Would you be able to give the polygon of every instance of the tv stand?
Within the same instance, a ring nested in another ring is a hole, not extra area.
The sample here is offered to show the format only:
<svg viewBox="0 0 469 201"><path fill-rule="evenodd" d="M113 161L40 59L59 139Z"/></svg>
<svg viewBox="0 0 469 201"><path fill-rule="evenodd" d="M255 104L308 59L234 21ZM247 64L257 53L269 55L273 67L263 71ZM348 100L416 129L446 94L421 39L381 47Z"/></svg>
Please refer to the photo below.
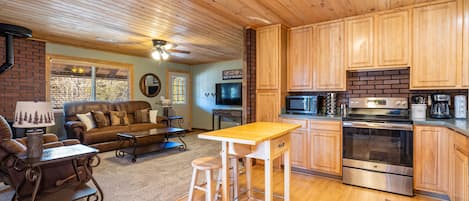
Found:
<svg viewBox="0 0 469 201"><path fill-rule="evenodd" d="M215 130L214 123L215 125L215 116L218 116L218 129L220 129L221 125L221 119L225 117L226 118L239 119L239 123L242 124L243 124L242 119L242 110L238 109L213 109L212 112L212 130Z"/></svg>

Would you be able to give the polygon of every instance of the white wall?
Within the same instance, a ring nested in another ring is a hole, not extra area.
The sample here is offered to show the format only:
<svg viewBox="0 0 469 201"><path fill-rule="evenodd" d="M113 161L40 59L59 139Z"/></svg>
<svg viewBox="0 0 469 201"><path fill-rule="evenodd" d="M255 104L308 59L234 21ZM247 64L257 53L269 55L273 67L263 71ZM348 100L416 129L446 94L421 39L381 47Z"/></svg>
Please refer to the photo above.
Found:
<svg viewBox="0 0 469 201"><path fill-rule="evenodd" d="M212 109L241 109L241 106L227 106L215 105L215 97L211 95L207 97L203 93L215 93L215 83L238 82L242 82L242 79L234 80L222 80L222 70L238 69L242 69L242 60L240 59L238 60L234 60L219 62L205 64L195 65L191 66L192 78L193 97L192 114L192 128L212 129L212 117L211 113ZM217 121L215 121L215 127L217 127Z"/></svg>

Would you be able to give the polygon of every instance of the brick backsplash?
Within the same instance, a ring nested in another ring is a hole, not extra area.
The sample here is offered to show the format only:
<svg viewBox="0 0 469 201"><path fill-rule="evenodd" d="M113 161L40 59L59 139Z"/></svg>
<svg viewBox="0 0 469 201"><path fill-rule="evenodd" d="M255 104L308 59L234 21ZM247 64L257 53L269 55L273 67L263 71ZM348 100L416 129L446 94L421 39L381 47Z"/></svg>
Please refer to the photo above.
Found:
<svg viewBox="0 0 469 201"><path fill-rule="evenodd" d="M0 75L0 114L11 121L13 118L17 100L18 101L35 101L33 100L43 101L46 99L45 86L46 82L45 75L45 42L25 39L14 39L13 46L14 46L15 62L13 68ZM4 54L5 50L4 37L0 37L0 63L5 62L5 56Z"/></svg>
<svg viewBox="0 0 469 201"><path fill-rule="evenodd" d="M447 90L409 90L409 79L410 81L409 69L402 69L400 70L388 70L364 72L347 72L347 91L343 92L337 92L338 102L338 106L342 103L348 103L348 98L359 97L404 97L409 99L414 95L422 95L426 97L435 93L440 93L449 94L453 97L456 95L468 95L468 90L463 89ZM327 92L292 92L288 95L314 95L325 96Z"/></svg>

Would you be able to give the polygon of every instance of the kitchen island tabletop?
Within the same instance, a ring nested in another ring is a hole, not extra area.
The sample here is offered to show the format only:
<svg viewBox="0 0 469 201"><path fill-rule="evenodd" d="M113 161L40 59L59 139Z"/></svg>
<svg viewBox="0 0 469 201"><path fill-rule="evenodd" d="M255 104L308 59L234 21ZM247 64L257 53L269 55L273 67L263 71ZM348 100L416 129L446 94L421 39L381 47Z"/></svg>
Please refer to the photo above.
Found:
<svg viewBox="0 0 469 201"><path fill-rule="evenodd" d="M229 201L229 186L228 173L229 163L228 165L229 144L249 145L254 147L252 152L244 156L249 159L246 161L250 161L253 158L263 160L265 161L265 201L271 201L273 198L273 184L272 180L273 174L273 163L274 159L283 156L284 164L284 200L289 201L290 195L290 132L302 126L297 124L266 122L257 122L255 123L247 124L240 126L199 134L198 137L202 139L220 141L222 145L222 201ZM248 181L248 197L252 198L252 190L250 187L250 162L247 162L246 167L246 174Z"/></svg>

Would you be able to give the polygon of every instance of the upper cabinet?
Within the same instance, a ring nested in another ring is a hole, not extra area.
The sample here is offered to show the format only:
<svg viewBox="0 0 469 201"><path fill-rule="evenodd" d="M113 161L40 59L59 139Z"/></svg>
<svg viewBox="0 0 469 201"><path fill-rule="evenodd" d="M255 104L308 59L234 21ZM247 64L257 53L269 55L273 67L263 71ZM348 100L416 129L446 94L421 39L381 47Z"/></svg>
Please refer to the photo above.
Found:
<svg viewBox="0 0 469 201"><path fill-rule="evenodd" d="M289 31L288 43L288 72L287 70L288 90L291 91L304 91L313 89L313 27L307 27L305 28L301 28L293 29Z"/></svg>
<svg viewBox="0 0 469 201"><path fill-rule="evenodd" d="M351 69L365 67L370 67L374 65L373 58L373 30L374 22L373 17L362 17L358 18L350 19L346 21L347 39L347 66Z"/></svg>
<svg viewBox="0 0 469 201"><path fill-rule="evenodd" d="M276 89L280 87L280 81L279 77L280 73L281 50L281 33L280 29L282 29L281 25L276 25L258 29L256 31L256 57L257 64L256 69L256 83L257 89Z"/></svg>
<svg viewBox="0 0 469 201"><path fill-rule="evenodd" d="M377 62L378 66L409 66L410 39L410 32L409 13L407 10L398 12L390 13L378 14L376 17L376 22L377 30L376 35L377 49L376 47Z"/></svg>
<svg viewBox="0 0 469 201"><path fill-rule="evenodd" d="M461 42L460 37L463 35L458 33L458 19L457 6L456 2L449 2L438 4L413 8L413 42L411 80L411 88L416 89L423 89L427 88L431 89L440 88L453 88L458 86L458 74L461 75L459 69L461 64L458 60L458 41Z"/></svg>
<svg viewBox="0 0 469 201"><path fill-rule="evenodd" d="M345 55L344 26L344 21L341 21L316 25L314 34L315 38L315 55L314 59L315 66L313 70L314 74L314 88L318 91L346 91L346 71L344 61Z"/></svg>
<svg viewBox="0 0 469 201"><path fill-rule="evenodd" d="M462 76L463 74L462 82L462 86L465 87L469 87L469 0L465 0L464 3L464 21L463 38L463 63Z"/></svg>

